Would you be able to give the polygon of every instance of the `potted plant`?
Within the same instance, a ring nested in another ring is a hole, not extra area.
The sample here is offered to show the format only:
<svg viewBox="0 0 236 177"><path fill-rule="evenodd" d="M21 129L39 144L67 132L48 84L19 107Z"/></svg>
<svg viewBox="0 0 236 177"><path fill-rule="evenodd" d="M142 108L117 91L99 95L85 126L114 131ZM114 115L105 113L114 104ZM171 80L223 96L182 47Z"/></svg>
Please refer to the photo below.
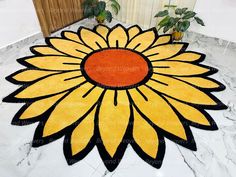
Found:
<svg viewBox="0 0 236 177"><path fill-rule="evenodd" d="M169 10L166 10L158 12L155 16L156 18L160 18L160 17L164 18L158 23L158 30L159 32L162 28L164 34L170 30L172 30L172 36L173 40L180 40L183 38L184 34L190 26L191 22L195 21L199 24L203 26L205 26L203 20L196 16L196 13L192 11L188 10L188 8L176 8L174 11L174 15L171 16Z"/></svg>
<svg viewBox="0 0 236 177"><path fill-rule="evenodd" d="M110 10L107 10L108 7L113 10L116 15L117 15L120 9L120 4L116 1L118 0L99 1L97 0L85 0L83 4L84 16L86 18L94 18L94 16L96 20L99 24L104 23L105 19L106 20L109 22L111 22L113 17L112 18L112 14Z"/></svg>

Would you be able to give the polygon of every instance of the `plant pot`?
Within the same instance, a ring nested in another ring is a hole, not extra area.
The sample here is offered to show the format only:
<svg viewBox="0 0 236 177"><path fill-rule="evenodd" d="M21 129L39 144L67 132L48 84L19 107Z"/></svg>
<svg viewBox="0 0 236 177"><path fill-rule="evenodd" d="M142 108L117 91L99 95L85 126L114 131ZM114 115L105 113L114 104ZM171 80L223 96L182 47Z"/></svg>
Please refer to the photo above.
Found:
<svg viewBox="0 0 236 177"><path fill-rule="evenodd" d="M103 24L105 22L105 18L100 16L98 16L97 15L96 20L98 23L99 24Z"/></svg>
<svg viewBox="0 0 236 177"><path fill-rule="evenodd" d="M184 32L173 31L172 34L172 38L173 40L178 41L182 40L183 36L184 36Z"/></svg>

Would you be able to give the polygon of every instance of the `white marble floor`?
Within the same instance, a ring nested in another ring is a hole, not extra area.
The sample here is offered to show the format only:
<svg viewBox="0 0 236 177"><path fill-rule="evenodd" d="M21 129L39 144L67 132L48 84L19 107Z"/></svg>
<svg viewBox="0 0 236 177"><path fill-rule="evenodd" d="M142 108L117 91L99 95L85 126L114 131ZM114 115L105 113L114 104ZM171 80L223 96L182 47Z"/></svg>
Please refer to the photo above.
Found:
<svg viewBox="0 0 236 177"><path fill-rule="evenodd" d="M0 102L0 177L63 177L67 176L72 177L132 177L130 176L142 177L146 176L151 177L236 177L236 44L222 40L204 36L190 32L185 37L184 41L191 43L189 49L200 52L205 53L207 57L204 63L219 69L219 72L212 77L223 83L227 87L226 91L213 93L229 107L227 110L219 111L208 111L212 116L219 127L219 131L206 131L194 128L191 128L196 141L198 150L194 152L179 146L172 142L166 140L166 151L164 161L162 166L159 170L155 169L147 164L137 156L130 146L128 147L123 159L117 169L113 172L108 172L102 162L96 148L83 160L77 163L72 166L68 166L64 157L62 149L62 138L50 144L39 148L32 148L31 143L36 125L35 124L24 127L12 126L10 123L14 115L23 104L12 104ZM5 77L23 67L16 62L16 59L25 56L30 55L29 47L38 44L44 44L44 39L40 35L33 39L29 39L0 50L0 97L1 99L15 90L18 87L6 81ZM75 32L80 25L84 25L88 27L93 27L95 22L88 20L84 20L67 28ZM112 26L118 22L114 21L110 26ZM59 35L59 32L53 35Z"/></svg>

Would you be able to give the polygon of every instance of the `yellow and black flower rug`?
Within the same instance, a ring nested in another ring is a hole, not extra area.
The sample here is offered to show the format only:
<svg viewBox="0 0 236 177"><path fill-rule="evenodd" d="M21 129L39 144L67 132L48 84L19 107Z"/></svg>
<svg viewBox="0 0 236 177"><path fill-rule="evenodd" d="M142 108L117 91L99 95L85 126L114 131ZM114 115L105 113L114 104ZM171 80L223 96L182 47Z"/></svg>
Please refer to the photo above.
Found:
<svg viewBox="0 0 236 177"><path fill-rule="evenodd" d="M225 88L222 84L207 76L217 73L216 69L200 64L204 60L205 55L191 51L186 51L188 44L180 42L176 43L172 42L170 35L158 35L155 29L141 30L139 26L133 26L127 29L120 24L110 29L105 26L99 25L92 30L82 27L76 32L64 31L61 38L52 37L46 39L47 46L35 46L30 49L34 55L17 60L27 68L14 73L6 79L11 82L23 86L7 97L3 101L16 103L21 102L26 103L13 118L12 125L24 125L39 122L38 126L35 132L32 146L37 147L47 144L64 136L64 153L69 166L81 160L96 146L104 163L108 170L112 171L117 167L123 156L127 146L130 144L135 152L145 161L156 168L160 168L165 154L165 139L169 139L191 150L197 150L190 126L206 130L217 130L217 125L205 109L217 110L227 108L224 104L211 94L211 91L220 91Z"/></svg>

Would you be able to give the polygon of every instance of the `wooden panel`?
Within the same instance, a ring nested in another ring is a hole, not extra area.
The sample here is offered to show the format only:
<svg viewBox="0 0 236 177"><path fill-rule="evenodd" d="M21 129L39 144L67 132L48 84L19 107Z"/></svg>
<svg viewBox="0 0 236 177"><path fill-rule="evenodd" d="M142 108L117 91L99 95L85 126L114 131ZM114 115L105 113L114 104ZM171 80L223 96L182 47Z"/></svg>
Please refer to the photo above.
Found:
<svg viewBox="0 0 236 177"><path fill-rule="evenodd" d="M82 19L83 18L83 14L82 5L84 1L85 0L78 0L80 1L76 0L71 0L72 2L72 4L74 4L76 8L75 7L73 15L74 19Z"/></svg>
<svg viewBox="0 0 236 177"><path fill-rule="evenodd" d="M51 32L55 31L61 27L62 26L63 26L61 19L60 11L59 10L59 6L57 0L42 0L42 4L44 8L46 18L48 22L49 26L49 31Z"/></svg>
<svg viewBox="0 0 236 177"><path fill-rule="evenodd" d="M73 9L71 9L71 2L70 0L64 1L66 0L58 0L60 13L61 15L61 19L63 24L67 25L73 22Z"/></svg>
<svg viewBox="0 0 236 177"><path fill-rule="evenodd" d="M83 0L34 0L34 3L40 23L44 36L48 36L50 33L60 29L77 21L81 19L82 19L82 13L83 15L82 9L82 5Z"/></svg>
<svg viewBox="0 0 236 177"><path fill-rule="evenodd" d="M40 23L41 29L44 35L44 36L48 36L50 35L50 31L49 26L50 23L46 17L45 13L44 12L44 7L43 9L42 2L39 0L33 0L35 8L36 8L36 12Z"/></svg>

